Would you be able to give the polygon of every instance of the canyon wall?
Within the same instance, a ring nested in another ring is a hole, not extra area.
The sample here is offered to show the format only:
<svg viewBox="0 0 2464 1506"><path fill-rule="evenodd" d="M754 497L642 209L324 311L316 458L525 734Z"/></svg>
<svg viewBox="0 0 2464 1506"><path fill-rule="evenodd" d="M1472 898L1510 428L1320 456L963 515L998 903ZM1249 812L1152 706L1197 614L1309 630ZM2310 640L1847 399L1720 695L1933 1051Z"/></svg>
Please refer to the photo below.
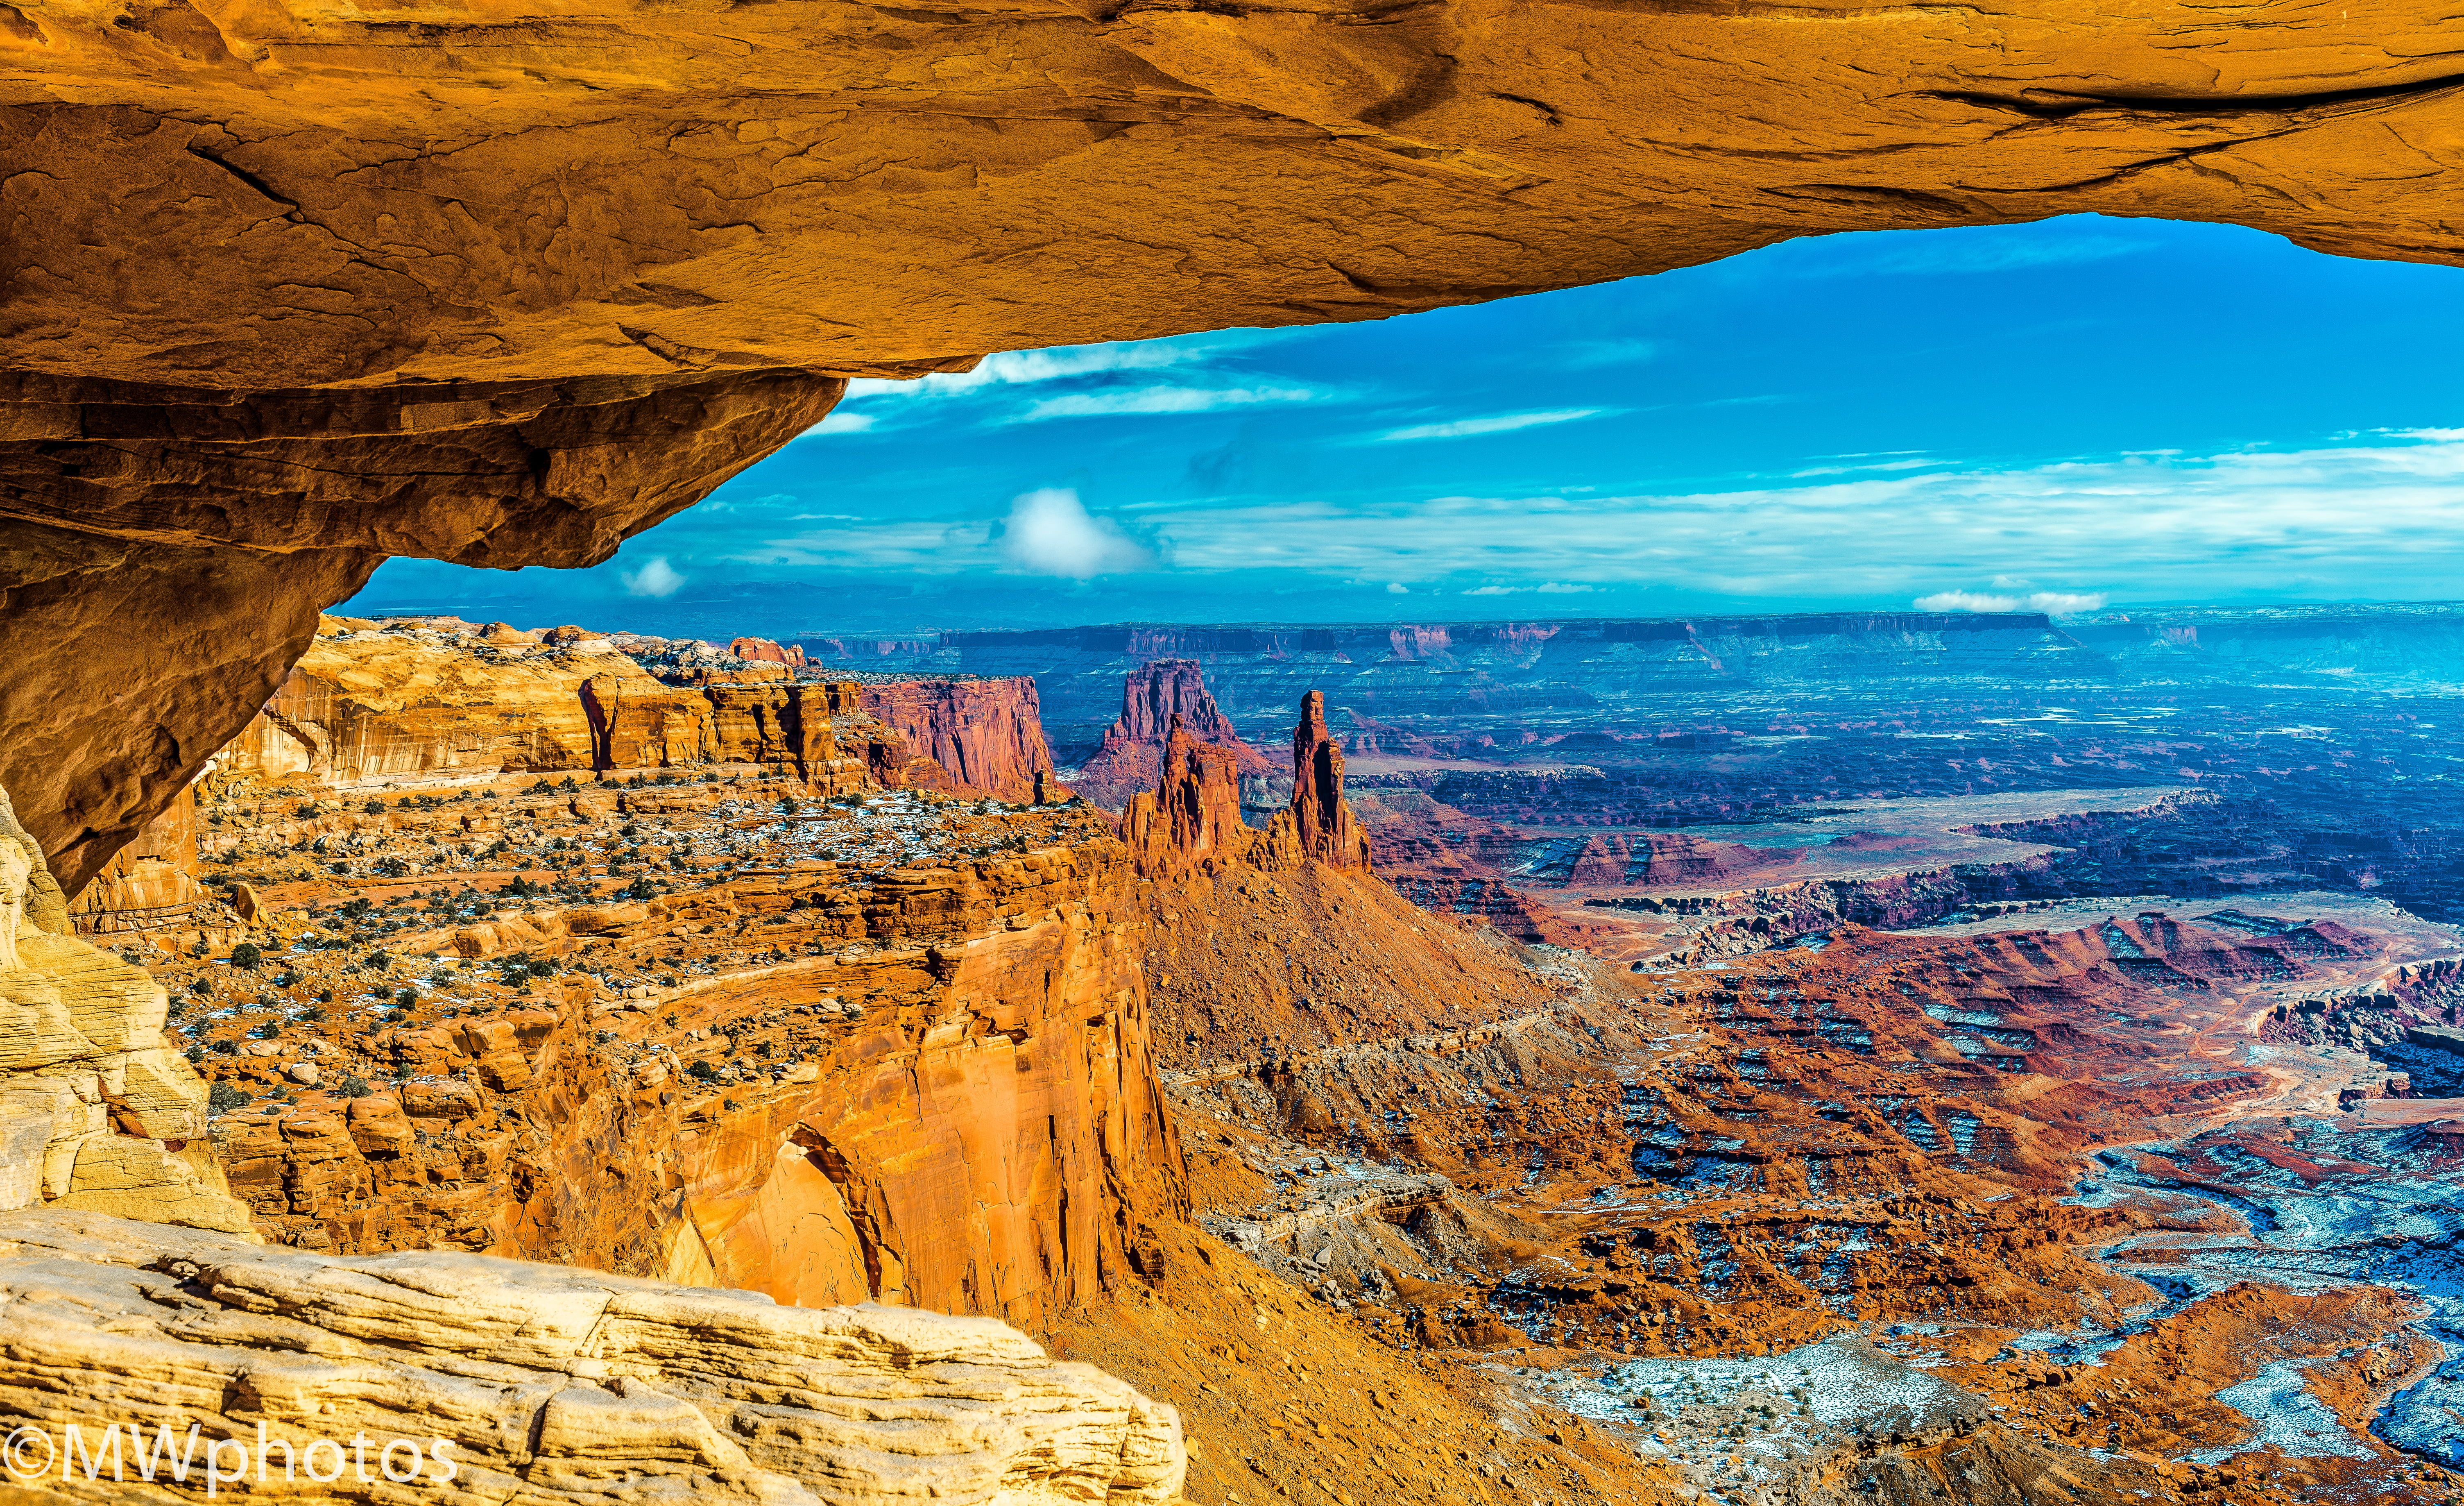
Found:
<svg viewBox="0 0 2464 1506"><path fill-rule="evenodd" d="M166 992L143 970L69 934L68 914L36 844L15 820L5 790L0 791L0 1210L42 1207L97 1212L244 1233L252 1229L247 1210L228 1192L222 1169L206 1145L209 1091L202 1077L165 1036Z"/></svg>
<svg viewBox="0 0 2464 1506"><path fill-rule="evenodd" d="M1473 756L1524 749L1625 711L1639 730L1657 729L1669 695L1853 683L1988 680L2036 684L2052 676L2109 675L2110 665L2040 615L1901 612L1806 614L1757 618L1627 619L1326 627L1128 625L1010 631L964 631L917 640L801 639L815 665L913 674L1030 675L1039 681L1048 734L1066 756L1085 757L1099 747L1120 704L1120 682L1155 659L1188 660L1229 720L1247 726L1279 723L1308 689L1325 690L1345 745L1355 751Z"/></svg>
<svg viewBox="0 0 2464 1506"><path fill-rule="evenodd" d="M443 1245L754 1290L804 1305L877 1300L1001 1317L1036 1332L1131 1274L1156 1224L1186 1215L1185 1178L1155 1084L1123 848L1104 838L1007 858L897 869L876 883L809 864L640 904L587 906L394 942L398 951L458 950L467 958L650 955L749 936L798 960L710 977L652 1000L620 1002L583 980L560 985L536 1007L337 1042L319 1060L327 1081L351 1069L403 1083L396 1089L216 1121L216 1146L264 1231L283 1242L352 1253ZM720 1033L747 1068L689 1074L680 1055Z"/></svg>
<svg viewBox="0 0 2464 1506"><path fill-rule="evenodd" d="M1038 688L1033 678L969 678L892 682L866 681L859 690L863 709L897 734L913 751L945 768L960 789L988 793L1016 803L1043 798L1054 767L1042 726Z"/></svg>
<svg viewBox="0 0 2464 1506"><path fill-rule="evenodd" d="M772 764L830 790L903 784L1031 800L1039 774L1049 772L1031 682L992 681L868 684L790 680L781 660L756 664L772 675L674 673L681 685L654 675L606 640L567 634L472 633L328 618L325 629L270 700L217 760L218 772L340 792L485 781L508 772L656 770L713 764Z"/></svg>
<svg viewBox="0 0 2464 1506"><path fill-rule="evenodd" d="M103 935L126 931L170 931L187 927L207 897L197 879L197 807L193 786L184 788L171 804L116 853L70 903L70 918L79 935Z"/></svg>

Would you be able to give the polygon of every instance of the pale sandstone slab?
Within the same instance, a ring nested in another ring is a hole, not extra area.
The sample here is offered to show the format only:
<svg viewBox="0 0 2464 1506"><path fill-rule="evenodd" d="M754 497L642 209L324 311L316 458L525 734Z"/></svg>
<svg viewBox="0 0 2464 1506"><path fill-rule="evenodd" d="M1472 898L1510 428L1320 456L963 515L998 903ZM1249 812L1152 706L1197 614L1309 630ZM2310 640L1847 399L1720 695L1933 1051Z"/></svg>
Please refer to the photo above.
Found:
<svg viewBox="0 0 2464 1506"><path fill-rule="evenodd" d="M1177 1499L1186 1469L1177 1412L1089 1365L1057 1361L1000 1321L874 1306L787 1309L753 1294L693 1289L545 1265L431 1251L343 1259L90 1215L33 1210L0 1217L0 1415L59 1433L75 1422L91 1437L114 1422L198 1422L206 1438L313 1440L355 1435L447 1440L457 1477L415 1487L437 1500L555 1503L680 1500L861 1506L890 1501L1019 1506L1140 1506ZM404 1489L345 1474L310 1494L331 1500L402 1500ZM114 1498L166 1501L192 1495L130 1476Z"/></svg>

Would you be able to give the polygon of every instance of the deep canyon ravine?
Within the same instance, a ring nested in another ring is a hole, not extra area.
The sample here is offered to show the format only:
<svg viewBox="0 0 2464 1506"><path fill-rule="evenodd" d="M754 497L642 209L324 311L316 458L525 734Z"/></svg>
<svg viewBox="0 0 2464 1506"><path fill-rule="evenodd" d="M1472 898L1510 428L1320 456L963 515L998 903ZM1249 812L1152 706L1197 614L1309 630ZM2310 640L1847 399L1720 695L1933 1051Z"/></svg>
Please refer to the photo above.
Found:
<svg viewBox="0 0 2464 1506"><path fill-rule="evenodd" d="M2453 1124L2429 1105L2458 1090L2457 853L2436 803L2444 755L2407 681L2301 702L2322 754L2263 746L2282 686L2196 658L2245 626L2075 634L2039 619L1540 626L1512 642L1399 628L1381 657L1004 640L933 652L1055 658L1074 680L912 665L844 674L825 646L618 644L601 631L322 619L391 555L504 567L592 565L824 418L852 380L960 369L998 349L1375 317L1698 264L1794 235L2108 212L2245 223L2341 255L2464 259L2445 191L2464 133L2450 15L2405 0L2341 6L1397 5L360 4L343 0L73 0L0 6L0 1412L51 1434L179 1413L222 1441L370 1429L449 1442L472 1500L1327 1500L2454 1499ZM1435 661L1501 682L1579 681L1676 640L1733 644L1727 681L1534 732L1533 760L1376 667ZM1048 747L1038 698L1129 678L1118 740ZM2321 617L2283 653L2346 675L2380 626ZM1876 697L1981 741L1955 758L1871 733ZM1760 678L1810 636L1842 647L1826 687ZM2019 729L2052 675L2102 720ZM2186 733L2143 724L2151 697L2192 707ZM309 1494L398 1500L364 1472Z"/></svg>

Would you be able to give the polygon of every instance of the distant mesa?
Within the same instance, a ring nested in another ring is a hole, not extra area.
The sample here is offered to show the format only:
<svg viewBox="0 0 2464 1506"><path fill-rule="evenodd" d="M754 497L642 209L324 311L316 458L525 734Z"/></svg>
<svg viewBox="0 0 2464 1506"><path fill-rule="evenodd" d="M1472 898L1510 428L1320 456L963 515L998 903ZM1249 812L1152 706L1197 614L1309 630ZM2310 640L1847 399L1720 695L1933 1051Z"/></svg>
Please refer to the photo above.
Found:
<svg viewBox="0 0 2464 1506"><path fill-rule="evenodd" d="M799 646L782 647L777 643L760 638L739 637L730 641L727 652L733 656L751 661L787 665L800 668L806 664L803 650Z"/></svg>

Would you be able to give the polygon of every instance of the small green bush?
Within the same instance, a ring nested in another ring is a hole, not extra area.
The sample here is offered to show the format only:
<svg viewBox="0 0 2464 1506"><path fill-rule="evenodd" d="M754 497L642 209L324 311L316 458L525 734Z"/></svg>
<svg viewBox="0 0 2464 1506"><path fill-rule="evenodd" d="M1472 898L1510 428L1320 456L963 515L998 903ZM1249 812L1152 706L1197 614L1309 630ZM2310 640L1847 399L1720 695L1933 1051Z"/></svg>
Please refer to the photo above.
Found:
<svg viewBox="0 0 2464 1506"><path fill-rule="evenodd" d="M253 969L259 966L263 960L263 953L255 943L244 941L234 946L230 955L230 961L232 966L247 969Z"/></svg>
<svg viewBox="0 0 2464 1506"><path fill-rule="evenodd" d="M342 1098L363 1098L370 1096L372 1091L364 1079L355 1074L345 1074L334 1090Z"/></svg>
<svg viewBox="0 0 2464 1506"><path fill-rule="evenodd" d="M217 1081L210 1085L209 1093L209 1113L219 1114L244 1106L251 1101L251 1096L231 1083Z"/></svg>

